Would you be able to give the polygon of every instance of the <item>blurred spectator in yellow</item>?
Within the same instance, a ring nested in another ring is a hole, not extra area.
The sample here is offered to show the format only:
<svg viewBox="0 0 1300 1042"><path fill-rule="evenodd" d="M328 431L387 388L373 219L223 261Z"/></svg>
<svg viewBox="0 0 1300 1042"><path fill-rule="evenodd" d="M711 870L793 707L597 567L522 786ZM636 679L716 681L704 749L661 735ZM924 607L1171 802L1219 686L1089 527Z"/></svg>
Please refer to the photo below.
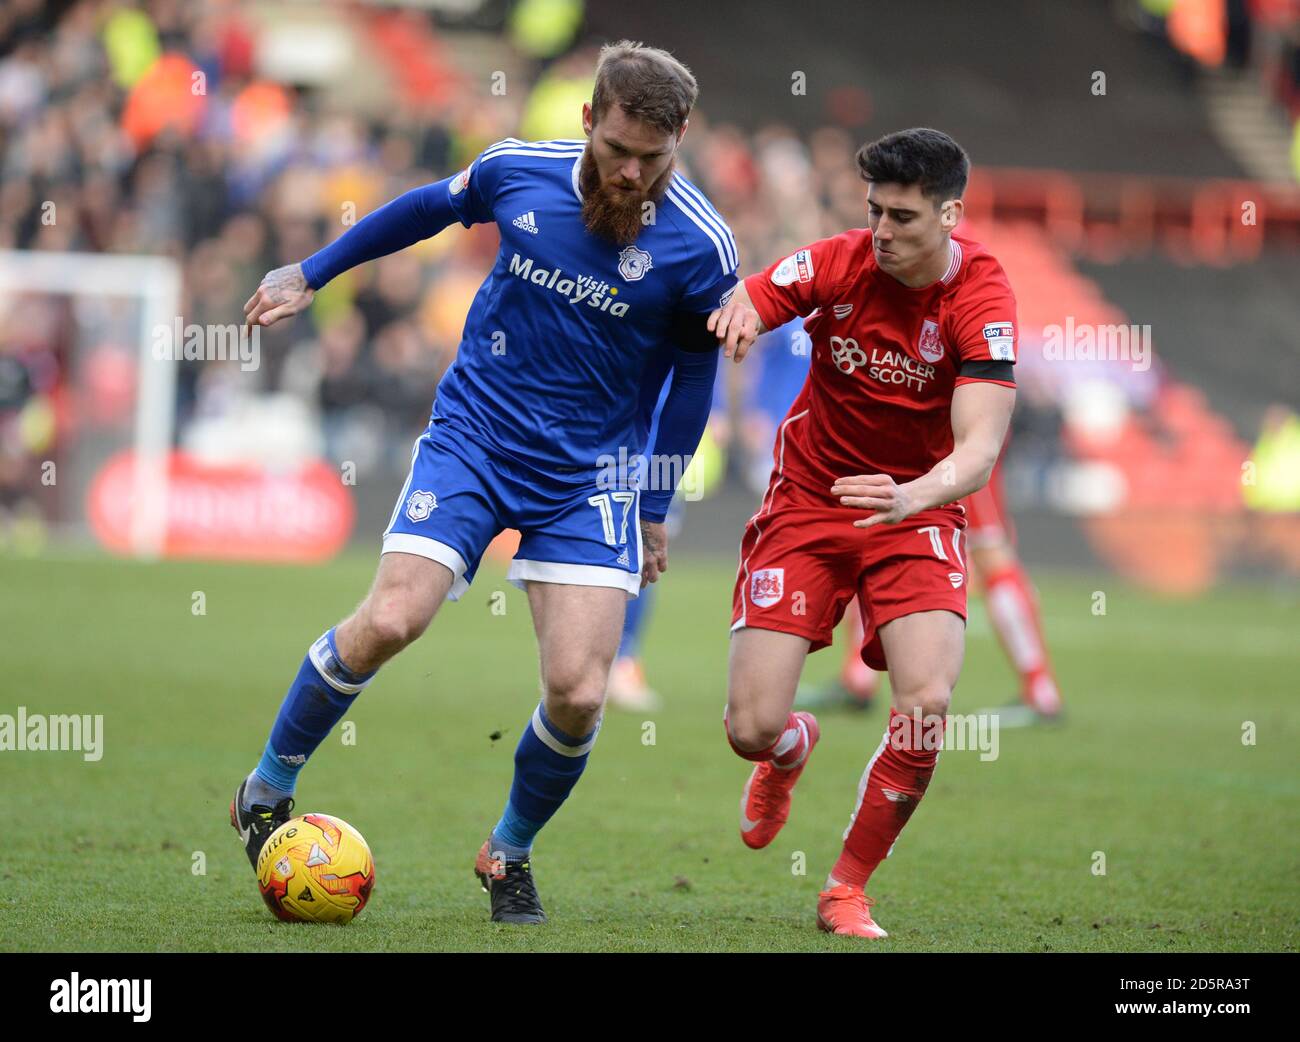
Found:
<svg viewBox="0 0 1300 1042"><path fill-rule="evenodd" d="M508 26L511 40L517 50L536 59L550 59L564 52L572 42L583 22L585 5L583 0L520 0L509 16Z"/></svg>
<svg viewBox="0 0 1300 1042"><path fill-rule="evenodd" d="M1253 473L1248 469L1243 486L1243 497L1248 508L1254 511L1271 513L1300 512L1300 417L1288 406L1276 404L1267 408L1262 422L1260 435L1249 460Z"/></svg>

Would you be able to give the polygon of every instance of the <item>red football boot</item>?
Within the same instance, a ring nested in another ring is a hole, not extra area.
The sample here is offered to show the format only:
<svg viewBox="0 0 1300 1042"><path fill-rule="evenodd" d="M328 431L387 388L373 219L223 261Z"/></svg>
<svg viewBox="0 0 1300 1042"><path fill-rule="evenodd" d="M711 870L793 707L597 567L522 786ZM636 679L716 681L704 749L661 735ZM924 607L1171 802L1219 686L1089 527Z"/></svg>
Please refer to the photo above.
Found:
<svg viewBox="0 0 1300 1042"><path fill-rule="evenodd" d="M870 911L873 901L859 888L846 883L819 893L817 920L819 929L836 935L880 939L888 937L887 932L872 920Z"/></svg>
<svg viewBox="0 0 1300 1042"><path fill-rule="evenodd" d="M740 831L743 842L752 849L760 849L771 843L788 819L793 788L806 766L820 734L816 719L810 712L796 712L795 717L803 721L808 732L808 746L802 762L798 766L782 769L766 761L757 763L743 790L740 805Z"/></svg>

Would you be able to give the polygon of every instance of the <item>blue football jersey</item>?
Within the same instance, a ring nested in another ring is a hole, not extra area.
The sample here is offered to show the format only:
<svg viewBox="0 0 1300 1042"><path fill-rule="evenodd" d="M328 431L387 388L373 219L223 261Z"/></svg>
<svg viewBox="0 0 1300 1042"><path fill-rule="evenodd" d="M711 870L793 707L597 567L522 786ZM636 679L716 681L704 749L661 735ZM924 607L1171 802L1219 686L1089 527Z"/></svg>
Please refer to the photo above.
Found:
<svg viewBox="0 0 1300 1042"><path fill-rule="evenodd" d="M448 185L449 202L464 226L495 221L502 239L496 262L469 309L457 357L440 382L433 408L433 422L461 429L508 457L547 474L591 474L602 457L646 451L649 418L674 359L670 323L678 312L709 313L736 285L737 251L730 229L697 188L677 174L633 245L623 247L588 232L582 222L579 165L585 141L532 142L507 139L490 147Z"/></svg>
<svg viewBox="0 0 1300 1042"><path fill-rule="evenodd" d="M778 425L785 418L807 379L811 361L812 349L811 339L804 328L804 318L798 317L761 336L752 351L759 363L758 374L748 405L764 413Z"/></svg>

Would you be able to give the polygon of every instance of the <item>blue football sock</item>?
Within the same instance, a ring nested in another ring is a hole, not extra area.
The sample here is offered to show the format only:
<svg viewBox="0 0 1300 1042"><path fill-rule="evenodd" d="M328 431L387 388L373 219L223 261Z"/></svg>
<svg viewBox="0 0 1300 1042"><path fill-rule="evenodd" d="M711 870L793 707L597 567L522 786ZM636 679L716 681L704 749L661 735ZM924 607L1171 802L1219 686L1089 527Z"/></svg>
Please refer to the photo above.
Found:
<svg viewBox="0 0 1300 1042"><path fill-rule="evenodd" d="M561 806L582 774L599 729L599 724L587 735L576 737L561 731L546 715L543 705L539 704L519 741L515 753L515 772L509 797L502 816L492 833L490 850L502 852L507 860L521 860L528 855L536 835Z"/></svg>
<svg viewBox="0 0 1300 1042"><path fill-rule="evenodd" d="M262 784L245 786L245 810L254 802L272 803L293 793L298 772L376 673L358 674L347 668L339 657L335 643L335 632L332 628L312 645L282 703L261 760L252 773Z"/></svg>

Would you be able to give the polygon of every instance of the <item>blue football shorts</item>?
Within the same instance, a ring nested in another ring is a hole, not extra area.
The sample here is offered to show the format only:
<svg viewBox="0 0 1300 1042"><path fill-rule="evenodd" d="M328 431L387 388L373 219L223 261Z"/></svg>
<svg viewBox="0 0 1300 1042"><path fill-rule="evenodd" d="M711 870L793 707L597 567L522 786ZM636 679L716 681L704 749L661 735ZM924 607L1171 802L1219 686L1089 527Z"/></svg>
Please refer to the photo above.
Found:
<svg viewBox="0 0 1300 1042"><path fill-rule="evenodd" d="M448 597L456 601L469 587L487 545L504 529L518 529L522 539L508 572L508 581L522 589L528 581L617 588L634 597L639 593L641 581L640 491L601 480L596 470L586 474L544 474L494 452L468 434L432 423L413 447L411 468L383 538L382 553L409 553L440 562L452 570L455 578Z"/></svg>

